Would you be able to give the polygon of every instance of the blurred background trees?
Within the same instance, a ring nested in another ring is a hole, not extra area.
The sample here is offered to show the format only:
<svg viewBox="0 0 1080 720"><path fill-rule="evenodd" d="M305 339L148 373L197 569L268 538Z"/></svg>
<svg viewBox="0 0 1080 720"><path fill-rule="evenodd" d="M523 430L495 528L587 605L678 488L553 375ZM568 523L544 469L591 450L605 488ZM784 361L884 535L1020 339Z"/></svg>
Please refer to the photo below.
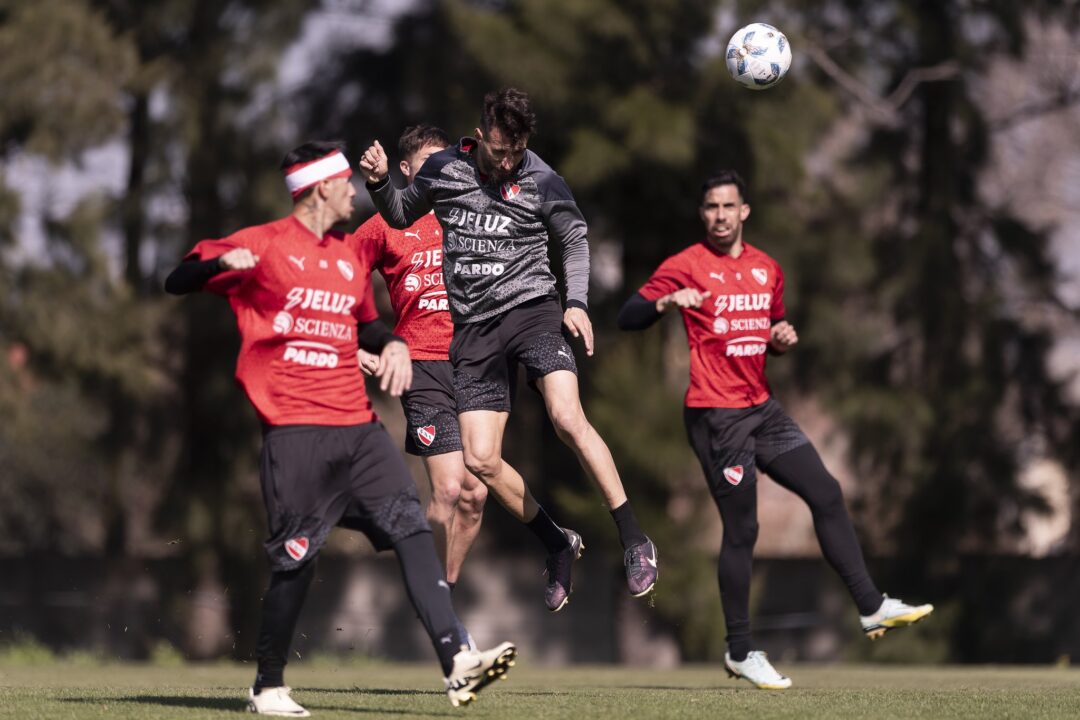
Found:
<svg viewBox="0 0 1080 720"><path fill-rule="evenodd" d="M531 146L566 177L590 222L593 257L592 318L599 332L597 358L581 363L587 411L611 446L642 521L660 546L666 564L652 617L677 639L683 658L704 659L722 655L723 632L713 568L718 523L680 426L687 357L677 321L635 336L615 333L613 315L662 258L698 239L698 187L713 168L736 167L750 182L749 240L776 256L787 270L789 318L800 328L800 349L769 367L775 391L818 440L827 441L884 586L950 606L946 658L997 659L972 630L999 609L961 582L970 557L1076 555L1080 418L1077 382L1080 301L1076 131L1080 128L1076 2L978 3L967 0L762 2L565 0L417 2L209 0L0 0L0 410L0 548L7 555L108 557L108 590L120 605L147 558L175 558L189 596L160 595L175 638L189 655L246 654L261 586L263 522L256 479L259 424L231 379L237 339L229 312L216 298L163 298L159 281L193 243L288 212L276 165L287 149L309 138L345 138L356 152L377 136L390 149L406 124L432 121L455 135L471 134L484 91L511 83L531 92L540 126ZM528 393L522 393L506 447L543 497L596 540L618 573L618 549L606 513ZM796 65L780 87L749 93L728 78L722 51L736 27L761 18L780 26L793 42ZM510 547L520 542L520 530L492 505L486 531ZM135 656L148 654L153 630L119 649ZM762 499L763 549L778 505Z"/></svg>

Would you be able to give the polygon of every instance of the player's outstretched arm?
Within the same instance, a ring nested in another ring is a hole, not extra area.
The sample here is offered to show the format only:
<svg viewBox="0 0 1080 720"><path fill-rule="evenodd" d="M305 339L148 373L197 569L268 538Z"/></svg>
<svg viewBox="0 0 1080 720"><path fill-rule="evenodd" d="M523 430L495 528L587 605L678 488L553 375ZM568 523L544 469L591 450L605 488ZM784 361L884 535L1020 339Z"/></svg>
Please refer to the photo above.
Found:
<svg viewBox="0 0 1080 720"><path fill-rule="evenodd" d="M629 331L643 330L649 327L662 317L661 313L657 311L656 303L645 298L639 293L635 293L622 306L617 317L617 326L620 330Z"/></svg>
<svg viewBox="0 0 1080 720"><path fill-rule="evenodd" d="M682 288L654 301L647 300L641 293L637 293L626 301L621 309L617 318L617 326L623 330L643 330L655 323L663 314L674 308L699 308L710 295L710 291L701 291L694 288Z"/></svg>
<svg viewBox="0 0 1080 720"><path fill-rule="evenodd" d="M432 208L427 193L430 180L421 174L404 190L397 188L389 178L389 165L387 155L377 139L362 155L359 165L367 181L366 187L378 212L390 227L397 229L407 228Z"/></svg>
<svg viewBox="0 0 1080 720"><path fill-rule="evenodd" d="M219 256L205 260L190 259L183 262L171 272L165 281L164 288L169 294L182 295L201 290L210 279L223 272L231 270L246 270L254 268L260 259L247 248L235 248Z"/></svg>
<svg viewBox="0 0 1080 720"><path fill-rule="evenodd" d="M367 184L377 185L387 178L389 171L388 157L380 142L376 139L363 154L360 160L359 165L364 174Z"/></svg>

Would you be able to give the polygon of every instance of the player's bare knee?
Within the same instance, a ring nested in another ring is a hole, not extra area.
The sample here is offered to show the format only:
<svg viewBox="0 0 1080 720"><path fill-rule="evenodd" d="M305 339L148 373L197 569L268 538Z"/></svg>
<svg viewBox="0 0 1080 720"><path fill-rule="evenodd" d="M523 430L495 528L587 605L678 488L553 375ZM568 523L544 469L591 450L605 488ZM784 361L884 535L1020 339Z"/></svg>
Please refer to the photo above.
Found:
<svg viewBox="0 0 1080 720"><path fill-rule="evenodd" d="M462 486L460 480L456 478L441 478L437 483L433 483L432 504L445 508L450 512L459 501L462 491Z"/></svg>
<svg viewBox="0 0 1080 720"><path fill-rule="evenodd" d="M472 518L476 518L482 515L483 510L488 494L488 489L483 483L477 483L472 487L463 487L458 502L458 511Z"/></svg>
<svg viewBox="0 0 1080 720"><path fill-rule="evenodd" d="M498 474L501 468L502 460L498 453L492 451L486 453L465 451L464 456L464 461L467 469L474 475L486 484L490 483Z"/></svg>
<svg viewBox="0 0 1080 720"><path fill-rule="evenodd" d="M552 408L550 416L556 432L562 441L568 444L577 445L582 444L592 428L579 406L567 408Z"/></svg>

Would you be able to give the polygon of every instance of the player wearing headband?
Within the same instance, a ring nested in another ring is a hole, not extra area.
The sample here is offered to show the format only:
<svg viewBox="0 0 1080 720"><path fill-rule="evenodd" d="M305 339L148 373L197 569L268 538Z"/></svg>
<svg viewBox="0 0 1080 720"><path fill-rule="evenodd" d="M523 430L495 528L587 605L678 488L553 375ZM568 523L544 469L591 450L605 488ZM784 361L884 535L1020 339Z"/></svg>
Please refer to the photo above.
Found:
<svg viewBox="0 0 1080 720"><path fill-rule="evenodd" d="M294 199L294 210L284 219L240 230L226 238L200 241L166 281L166 290L177 295L203 289L227 297L235 314L242 341L235 375L264 424L260 477L270 536L265 543L273 574L265 596L257 648L258 670L249 695L251 711L265 714L304 717L309 713L292 699L283 677L289 647L304 598L314 576L315 559L334 526L362 531L378 550L393 549L398 557L410 600L429 635L441 663L449 697L455 706L472 701L477 691L507 671L517 650L508 642L484 653L467 647L465 632L451 608L449 591L411 476L388 434L374 414L355 361L358 345L380 357L375 373L382 390L399 397L412 381L408 346L378 320L369 283L370 270L333 226L351 216L355 191L341 143L310 142L290 151L282 165L286 186Z"/></svg>

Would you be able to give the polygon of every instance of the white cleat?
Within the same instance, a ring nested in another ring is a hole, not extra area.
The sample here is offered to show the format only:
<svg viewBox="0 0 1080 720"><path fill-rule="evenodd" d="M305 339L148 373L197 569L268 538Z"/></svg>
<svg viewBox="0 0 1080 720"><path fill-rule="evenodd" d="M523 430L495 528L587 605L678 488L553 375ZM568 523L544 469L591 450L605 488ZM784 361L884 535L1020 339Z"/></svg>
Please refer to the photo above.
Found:
<svg viewBox="0 0 1080 720"><path fill-rule="evenodd" d="M914 624L929 615L933 610L933 605L927 604L916 606L908 605L895 598L890 598L886 595L881 607L873 615L859 617L863 631L871 640L875 640L890 630Z"/></svg>
<svg viewBox="0 0 1080 720"><path fill-rule="evenodd" d="M464 648L454 656L454 666L449 676L444 679L448 697L454 707L468 704L475 700L479 692L496 679L505 679L510 667L514 666L517 651L513 643L505 642L490 650L481 651Z"/></svg>
<svg viewBox="0 0 1080 720"><path fill-rule="evenodd" d="M255 694L254 688L249 688L249 698L248 711L255 713L274 716L291 717L309 717L311 713L290 698L291 688L284 686L263 688L259 694Z"/></svg>
<svg viewBox="0 0 1080 720"><path fill-rule="evenodd" d="M791 679L779 673L768 660L766 653L759 651L750 651L744 661L738 662L732 660L729 653L725 653L725 667L730 678L744 678L760 689L767 689L778 690L790 688L792 684Z"/></svg>

